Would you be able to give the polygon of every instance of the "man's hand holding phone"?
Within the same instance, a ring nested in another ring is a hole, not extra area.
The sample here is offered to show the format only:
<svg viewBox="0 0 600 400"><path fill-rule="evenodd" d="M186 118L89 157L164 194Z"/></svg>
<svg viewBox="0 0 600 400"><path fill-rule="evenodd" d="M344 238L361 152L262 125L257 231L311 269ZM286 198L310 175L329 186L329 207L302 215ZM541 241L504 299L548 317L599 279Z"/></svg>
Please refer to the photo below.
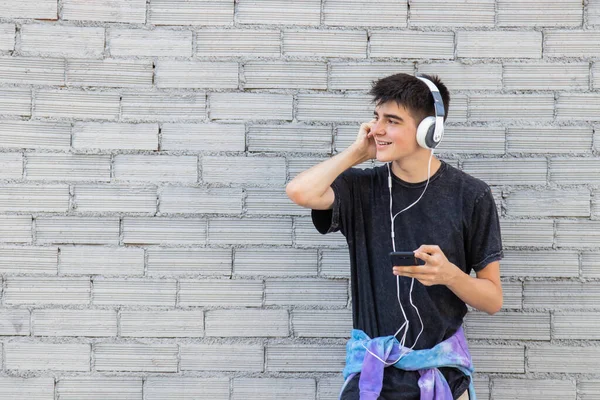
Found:
<svg viewBox="0 0 600 400"><path fill-rule="evenodd" d="M416 279L425 286L439 285L440 284L448 286L462 271L455 265L450 262L438 245L423 245L413 252L402 252L390 253L390 258L392 265L394 275L403 276Z"/></svg>

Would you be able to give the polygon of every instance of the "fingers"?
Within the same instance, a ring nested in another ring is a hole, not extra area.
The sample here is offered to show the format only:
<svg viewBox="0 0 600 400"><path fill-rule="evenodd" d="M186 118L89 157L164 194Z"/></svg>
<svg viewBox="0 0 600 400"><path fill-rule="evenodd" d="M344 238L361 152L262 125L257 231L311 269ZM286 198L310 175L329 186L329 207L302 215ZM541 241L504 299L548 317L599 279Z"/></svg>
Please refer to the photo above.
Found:
<svg viewBox="0 0 600 400"><path fill-rule="evenodd" d="M432 261L433 256L424 252L419 251L415 251L414 253L415 257L424 261L427 263Z"/></svg>
<svg viewBox="0 0 600 400"><path fill-rule="evenodd" d="M435 245L421 245L418 249L413 252L418 253L416 252L421 253L434 254L442 252L442 251L439 246Z"/></svg>

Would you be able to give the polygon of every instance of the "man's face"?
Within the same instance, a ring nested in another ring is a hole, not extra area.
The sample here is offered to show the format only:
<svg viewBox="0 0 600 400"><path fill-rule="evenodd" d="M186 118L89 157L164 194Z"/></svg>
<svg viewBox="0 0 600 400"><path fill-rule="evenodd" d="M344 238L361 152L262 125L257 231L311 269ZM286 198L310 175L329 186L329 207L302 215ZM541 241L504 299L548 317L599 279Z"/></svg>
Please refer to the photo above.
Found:
<svg viewBox="0 0 600 400"><path fill-rule="evenodd" d="M397 160L413 154L420 148L416 140L416 123L409 111L404 106L400 106L394 101L390 101L379 105L375 108L374 115L375 120L371 129L376 143L377 154L376 155L377 160L384 162Z"/></svg>

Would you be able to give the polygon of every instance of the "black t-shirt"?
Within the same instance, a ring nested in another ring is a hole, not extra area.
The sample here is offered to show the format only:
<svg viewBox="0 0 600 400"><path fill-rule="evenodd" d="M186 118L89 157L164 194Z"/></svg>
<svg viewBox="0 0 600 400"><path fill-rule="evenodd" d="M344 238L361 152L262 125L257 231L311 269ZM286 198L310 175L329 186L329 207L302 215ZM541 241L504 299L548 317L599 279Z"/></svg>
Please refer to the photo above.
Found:
<svg viewBox="0 0 600 400"><path fill-rule="evenodd" d="M312 210L313 224L321 234L340 230L347 240L350 256L353 327L364 331L371 338L395 334L404 321L397 299L396 277L393 273L389 258L392 247L387 165L369 169L350 168L343 173L330 185L336 195L332 210ZM394 224L396 251L413 251L423 244L438 245L450 261L466 273L481 270L490 263L503 257L497 209L488 185L442 161L441 166L431 178L426 192L416 205L396 217ZM431 348L453 335L463 322L468 307L449 289L444 285L425 286L415 280L412 295L413 303L417 306L424 325L424 330L414 350ZM408 372L392 367L385 369L381 400L419 400L418 371ZM393 215L419 199L426 182L410 183L401 180L392 173ZM411 348L421 328L417 314L409 303L410 278L400 277L400 298L410 323L405 345ZM440 368L457 399L467 388L470 380L456 369ZM358 399L358 375L345 388L342 399Z"/></svg>

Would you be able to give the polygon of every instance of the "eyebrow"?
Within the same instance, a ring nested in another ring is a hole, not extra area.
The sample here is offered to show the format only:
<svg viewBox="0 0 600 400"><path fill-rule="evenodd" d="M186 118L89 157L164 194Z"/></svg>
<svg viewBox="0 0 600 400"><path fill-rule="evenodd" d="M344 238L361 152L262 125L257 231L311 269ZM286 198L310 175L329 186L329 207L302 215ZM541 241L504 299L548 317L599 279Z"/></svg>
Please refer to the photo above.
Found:
<svg viewBox="0 0 600 400"><path fill-rule="evenodd" d="M400 116L393 114L383 114L383 116L389 119L395 119L401 121L405 121ZM377 112L375 110L374 114L375 116L379 116Z"/></svg>

